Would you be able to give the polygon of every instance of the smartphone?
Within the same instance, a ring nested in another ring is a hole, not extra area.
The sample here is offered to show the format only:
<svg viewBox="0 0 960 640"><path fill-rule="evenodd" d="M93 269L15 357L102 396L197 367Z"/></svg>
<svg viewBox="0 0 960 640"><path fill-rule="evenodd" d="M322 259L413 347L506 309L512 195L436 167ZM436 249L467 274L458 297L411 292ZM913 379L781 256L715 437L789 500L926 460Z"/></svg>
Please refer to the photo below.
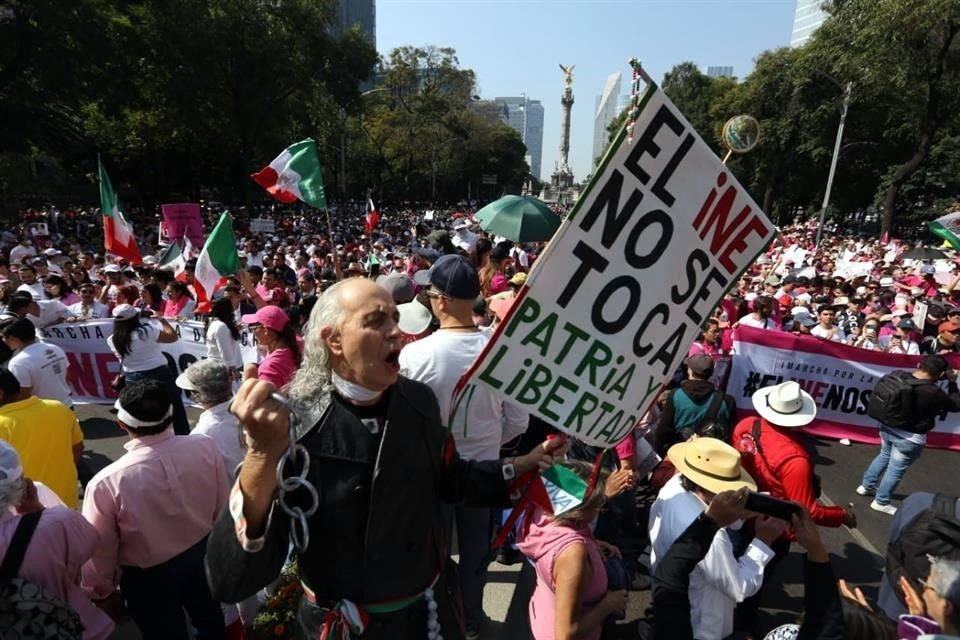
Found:
<svg viewBox="0 0 960 640"><path fill-rule="evenodd" d="M800 508L795 504L776 498L767 495L751 492L748 497L745 505L745 509L752 512L770 516L783 520L791 523L793 514L800 515Z"/></svg>

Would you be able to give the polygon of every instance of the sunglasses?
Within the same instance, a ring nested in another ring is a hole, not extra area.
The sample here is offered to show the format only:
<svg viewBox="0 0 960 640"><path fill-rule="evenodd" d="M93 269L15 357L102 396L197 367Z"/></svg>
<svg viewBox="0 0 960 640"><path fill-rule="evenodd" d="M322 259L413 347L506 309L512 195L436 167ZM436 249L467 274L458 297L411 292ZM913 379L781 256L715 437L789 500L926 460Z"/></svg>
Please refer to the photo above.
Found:
<svg viewBox="0 0 960 640"><path fill-rule="evenodd" d="M427 290L423 293L429 298L438 299L448 297L442 293L431 290Z"/></svg>

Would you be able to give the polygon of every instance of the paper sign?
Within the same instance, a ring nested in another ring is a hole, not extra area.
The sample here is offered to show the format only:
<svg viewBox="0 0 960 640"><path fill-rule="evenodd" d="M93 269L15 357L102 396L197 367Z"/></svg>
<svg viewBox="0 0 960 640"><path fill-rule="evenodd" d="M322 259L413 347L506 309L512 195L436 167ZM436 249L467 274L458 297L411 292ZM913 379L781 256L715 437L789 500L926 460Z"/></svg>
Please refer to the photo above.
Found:
<svg viewBox="0 0 960 640"><path fill-rule="evenodd" d="M267 218L255 218L250 221L250 231L253 233L273 233L275 230L275 224L273 219Z"/></svg>
<svg viewBox="0 0 960 640"><path fill-rule="evenodd" d="M606 447L617 443L640 421L665 381L677 370L703 322L712 315L724 293L774 236L774 226L661 90L651 85L642 98L631 144L623 131L572 211L537 262L510 313L457 389L462 392L471 384L482 385L560 429L590 444Z"/></svg>
<svg viewBox="0 0 960 640"><path fill-rule="evenodd" d="M48 225L44 222L34 222L27 225L28 232L32 237L36 237L49 236Z"/></svg>
<svg viewBox="0 0 960 640"><path fill-rule="evenodd" d="M928 308L928 303L921 301L915 302L914 309L913 320L918 330L922 331L924 328L927 316Z"/></svg>
<svg viewBox="0 0 960 640"><path fill-rule="evenodd" d="M203 247L203 225L201 214L200 205L196 203L179 203L175 204L161 204L161 210L168 233L168 242L181 239L188 238L193 246Z"/></svg>

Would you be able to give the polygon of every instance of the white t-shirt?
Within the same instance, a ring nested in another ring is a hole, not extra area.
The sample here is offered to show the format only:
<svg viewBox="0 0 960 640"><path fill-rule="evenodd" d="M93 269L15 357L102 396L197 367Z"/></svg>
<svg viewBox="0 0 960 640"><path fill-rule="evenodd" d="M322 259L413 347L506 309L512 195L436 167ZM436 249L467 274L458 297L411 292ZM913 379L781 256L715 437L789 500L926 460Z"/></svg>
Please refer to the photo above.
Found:
<svg viewBox="0 0 960 640"><path fill-rule="evenodd" d="M763 329L774 330L778 329L776 321L771 318L761 319L756 319L752 313L745 316L739 320L739 324L745 326Z"/></svg>
<svg viewBox="0 0 960 640"><path fill-rule="evenodd" d="M231 368L243 368L243 361L239 343L231 334L230 329L224 322L215 318L208 327L205 338L208 358L212 360L216 360Z"/></svg>
<svg viewBox="0 0 960 640"><path fill-rule="evenodd" d="M213 440L223 459L224 465L231 480L232 480L237 468L244 458L245 453L240 440L241 432L238 420L229 410L230 400L204 411L199 417L192 433L205 435Z"/></svg>
<svg viewBox="0 0 960 640"><path fill-rule="evenodd" d="M45 293L43 284L39 280L31 284L22 283L17 289L17 291L24 291L30 293L34 301L40 301L45 299Z"/></svg>
<svg viewBox="0 0 960 640"><path fill-rule="evenodd" d="M19 244L12 248L9 254L9 259L11 264L18 264L23 262L25 258L36 256L36 248L32 245L26 246Z"/></svg>
<svg viewBox="0 0 960 640"><path fill-rule="evenodd" d="M122 363L122 372L127 373L152 370L166 365L167 361L160 349L158 339L161 332L159 323L155 321L146 321L141 323L141 329L133 331L131 335L130 353L122 357L114 346L112 333L107 339L108 345Z"/></svg>
<svg viewBox="0 0 960 640"><path fill-rule="evenodd" d="M835 327L836 332L831 335L828 335L831 329L826 329L819 324L811 329L811 334L817 337L837 342L846 342L846 336L842 329Z"/></svg>
<svg viewBox="0 0 960 640"><path fill-rule="evenodd" d="M69 407L73 406L72 393L66 379L68 361L64 351L57 345L35 342L19 350L9 361L8 368L14 375L22 387L30 387L33 395L39 398L56 400Z"/></svg>
<svg viewBox="0 0 960 640"><path fill-rule="evenodd" d="M83 302L78 302L68 306L70 314L80 320L109 318L109 308L104 304L98 301L94 300L90 306L85 308Z"/></svg>
<svg viewBox="0 0 960 640"><path fill-rule="evenodd" d="M502 444L525 432L528 424L528 414L520 406L503 401L484 388L471 384L462 392L455 416L450 418L454 387L482 351L490 338L489 332L465 332L441 329L426 338L407 344L400 353L399 362L402 375L428 385L434 392L439 402L441 421L451 429L460 457L471 460L488 460L497 458Z"/></svg>

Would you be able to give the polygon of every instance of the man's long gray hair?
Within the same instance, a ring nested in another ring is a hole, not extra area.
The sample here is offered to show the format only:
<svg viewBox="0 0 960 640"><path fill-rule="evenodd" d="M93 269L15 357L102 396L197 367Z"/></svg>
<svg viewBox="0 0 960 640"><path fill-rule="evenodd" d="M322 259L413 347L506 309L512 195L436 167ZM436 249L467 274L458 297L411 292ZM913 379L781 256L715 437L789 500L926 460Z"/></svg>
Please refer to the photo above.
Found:
<svg viewBox="0 0 960 640"><path fill-rule="evenodd" d="M344 312L340 303L340 288L344 285L342 281L333 285L320 295L303 330L304 342L304 350L301 365L286 391L288 396L298 407L307 408L326 398L332 388L331 374L332 370L328 352L321 336L323 327L331 327L338 330Z"/></svg>

